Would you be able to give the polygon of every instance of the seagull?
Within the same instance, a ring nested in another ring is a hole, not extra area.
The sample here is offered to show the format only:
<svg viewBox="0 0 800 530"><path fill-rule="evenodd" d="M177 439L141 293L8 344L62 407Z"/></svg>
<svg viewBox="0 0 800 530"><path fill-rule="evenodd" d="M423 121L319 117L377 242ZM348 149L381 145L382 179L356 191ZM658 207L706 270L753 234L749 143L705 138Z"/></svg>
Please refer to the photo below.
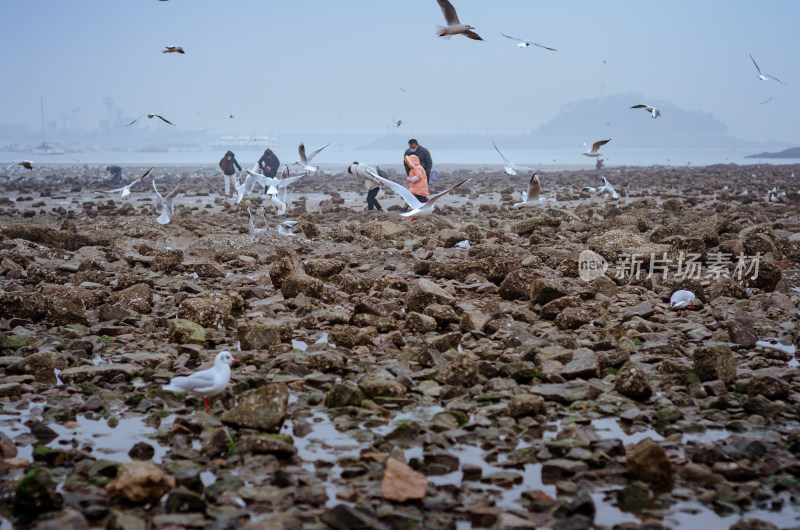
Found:
<svg viewBox="0 0 800 530"><path fill-rule="evenodd" d="M740 196L744 196L748 195L748 190L745 188L743 191L738 193L737 195Z"/></svg>
<svg viewBox="0 0 800 530"><path fill-rule="evenodd" d="M632 109L644 109L651 114L654 119L661 115L661 111L652 106L643 104L639 104L629 107Z"/></svg>
<svg viewBox="0 0 800 530"><path fill-rule="evenodd" d="M272 235L270 227L266 216L266 212L263 205L261 209L265 222L265 228L261 229L257 229L255 228L251 212L248 206L247 210L249 217L249 221L250 237L253 242L259 239L259 234L263 234L267 237L271 237Z"/></svg>
<svg viewBox="0 0 800 530"><path fill-rule="evenodd" d="M693 292L686 290L677 290L670 296L670 308L678 311L679 316L682 309L695 309L696 307L693 303L696 297Z"/></svg>
<svg viewBox="0 0 800 530"><path fill-rule="evenodd" d="M264 179L267 178L260 174L248 171L248 173L243 183L235 185L237 196L236 204L241 203L245 196L251 193L256 183L260 182L262 186L265 185ZM254 168L258 166L254 166Z"/></svg>
<svg viewBox="0 0 800 530"><path fill-rule="evenodd" d="M232 119L236 117L235 116L231 114L229 114L228 117L228 119Z"/></svg>
<svg viewBox="0 0 800 530"><path fill-rule="evenodd" d="M769 103L773 98L774 97L770 97L764 101L763 101L759 104L763 105Z"/></svg>
<svg viewBox="0 0 800 530"><path fill-rule="evenodd" d="M600 153L598 151L599 148L609 142L611 139L596 141L592 146L591 150L583 153L582 154L589 157L598 157L603 155Z"/></svg>
<svg viewBox="0 0 800 530"><path fill-rule="evenodd" d="M278 225L278 233L283 236L293 236L295 235L292 231L293 226L297 224L297 221L284 221Z"/></svg>
<svg viewBox="0 0 800 530"><path fill-rule="evenodd" d="M157 195L156 206L156 211L161 213L157 219L156 219L159 224L168 224L170 221L170 217L174 212L174 202L179 192L181 182L171 191L167 194L166 199L163 198L156 187L155 180L153 180L153 187Z"/></svg>
<svg viewBox="0 0 800 530"><path fill-rule="evenodd" d="M615 200L619 199L619 195L605 176L602 176L603 183L603 187L590 187L586 186L581 189L584 191L588 191L596 194L596 195L601 197L606 194L610 195L611 198Z"/></svg>
<svg viewBox="0 0 800 530"><path fill-rule="evenodd" d="M33 170L33 165L32 167L33 162L29 160L16 160L7 166L6 170L10 170L16 166L20 166L25 168L29 170Z"/></svg>
<svg viewBox="0 0 800 530"><path fill-rule="evenodd" d="M182 393L191 392L199 394L204 396L204 404L206 412L210 410L209 401L209 396L214 396L223 392L228 385L230 380L231 370L230 365L235 362L238 362L229 351L221 351L216 355L213 367L211 368L199 371L187 376L179 376L171 379L170 383L162 386L163 390Z"/></svg>
<svg viewBox="0 0 800 530"><path fill-rule="evenodd" d="M397 120L394 125L396 127L400 127L402 125L403 121L401 120Z"/></svg>
<svg viewBox="0 0 800 530"><path fill-rule="evenodd" d="M270 199L276 209L276 215L283 215L286 211L286 197L288 185L300 179L306 175L301 175L293 177L289 177L289 169L287 165L282 175L283 178L272 178L257 174L250 170L247 171L251 175L255 175L259 177L259 182L268 187L267 194L270 195Z"/></svg>
<svg viewBox="0 0 800 530"><path fill-rule="evenodd" d="M136 184L149 175L153 168L151 167L141 176L137 179L124 186L120 188L109 190L99 190L100 192L105 193L112 193L121 192L120 198L127 198L131 193L131 188Z"/></svg>
<svg viewBox="0 0 800 530"><path fill-rule="evenodd" d="M780 202L779 199L786 196L786 191L778 191L777 186L775 186L768 190L765 198L766 202Z"/></svg>
<svg viewBox="0 0 800 530"><path fill-rule="evenodd" d="M504 170L507 174L512 176L517 174L517 170L533 171L537 171L537 169L527 167L518 165L510 161L501 153L499 149L493 141L493 144L495 148L505 163Z"/></svg>
<svg viewBox="0 0 800 530"><path fill-rule="evenodd" d="M445 18L447 26L437 26L436 31L438 36L448 39L454 35L462 34L470 39L480 41L484 40L478 34L473 31L475 28L465 24L461 24L455 9L451 3L447 0L437 0Z"/></svg>
<svg viewBox="0 0 800 530"><path fill-rule="evenodd" d="M539 44L531 41L525 40L510 36L500 32L501 35L509 39L513 40L518 41L517 46L523 48L532 45L546 49L552 51L557 51L556 49Z"/></svg>
<svg viewBox="0 0 800 530"><path fill-rule="evenodd" d="M184 54L185 52L182 47L178 46L166 46L162 53L175 53Z"/></svg>
<svg viewBox="0 0 800 530"><path fill-rule="evenodd" d="M775 77L771 75L762 73L759 67L753 58L751 53L750 57L758 72L758 78L763 81L773 80L785 86L789 86L784 83Z"/></svg>
<svg viewBox="0 0 800 530"><path fill-rule="evenodd" d="M316 172L317 168L309 165L313 158L321 151L330 144L330 142L324 146L314 151L307 157L306 156L304 144L301 142L299 145L298 150L300 158L300 162L295 162L296 165L300 165L306 172L311 173Z"/></svg>
<svg viewBox="0 0 800 530"><path fill-rule="evenodd" d="M147 113L137 118L128 124L126 125L129 126L131 125L140 119L144 117L150 118L151 119L155 117L156 117L168 124L174 126L174 124L162 116L157 114L151 113Z"/></svg>
<svg viewBox="0 0 800 530"><path fill-rule="evenodd" d="M429 197L427 203L422 203L405 187L393 181L384 178L368 170L366 171L379 182L390 188L396 193L401 196L406 203L412 209L405 213L399 215L406 217L411 217L413 221L419 217L431 215L433 213L436 201L454 189L472 180L471 178L467 179L444 191Z"/></svg>
<svg viewBox="0 0 800 530"><path fill-rule="evenodd" d="M548 198L540 197L541 188L537 173L534 173L531 177L527 191L522 191L522 202L513 204L513 208L522 209L528 207L535 207L546 203L553 202L553 200Z"/></svg>

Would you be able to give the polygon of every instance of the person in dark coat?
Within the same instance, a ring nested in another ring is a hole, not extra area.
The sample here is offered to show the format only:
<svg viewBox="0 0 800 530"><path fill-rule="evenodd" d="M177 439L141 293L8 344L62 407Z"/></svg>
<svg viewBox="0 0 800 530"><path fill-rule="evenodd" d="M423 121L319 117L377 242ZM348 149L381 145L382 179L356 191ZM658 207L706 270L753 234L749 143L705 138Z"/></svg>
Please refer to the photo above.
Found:
<svg viewBox="0 0 800 530"><path fill-rule="evenodd" d="M230 195L230 185L232 181L235 189L236 184L235 181L235 175L236 171L233 167L238 168L238 172L242 170L232 151L227 151L219 163L219 165L224 175L224 180L225 196L227 199Z"/></svg>
<svg viewBox="0 0 800 530"><path fill-rule="evenodd" d="M258 161L258 164L262 174L268 177L272 178L276 177L280 163L279 159L271 149L267 148L262 156ZM264 186L264 193L267 193L268 186Z"/></svg>
<svg viewBox="0 0 800 530"><path fill-rule="evenodd" d="M410 139L408 142L409 147L404 154L404 165L407 176L412 169L406 161L406 157L410 155L416 155L419 159L421 165L425 172L427 181L429 182L432 168L432 160L429 150L419 145L416 139Z"/></svg>
<svg viewBox="0 0 800 530"><path fill-rule="evenodd" d="M110 184L120 184L122 176L122 168L116 165L106 166L105 170L110 173L111 177Z"/></svg>

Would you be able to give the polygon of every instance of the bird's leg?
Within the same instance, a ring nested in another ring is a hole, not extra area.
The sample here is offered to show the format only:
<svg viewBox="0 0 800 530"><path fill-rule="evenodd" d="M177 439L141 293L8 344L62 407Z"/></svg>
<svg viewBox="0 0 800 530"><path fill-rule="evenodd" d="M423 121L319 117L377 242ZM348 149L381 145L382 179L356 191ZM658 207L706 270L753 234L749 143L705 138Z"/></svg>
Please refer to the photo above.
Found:
<svg viewBox="0 0 800 530"><path fill-rule="evenodd" d="M205 395L204 400L205 411L208 412L210 411L209 397Z"/></svg>

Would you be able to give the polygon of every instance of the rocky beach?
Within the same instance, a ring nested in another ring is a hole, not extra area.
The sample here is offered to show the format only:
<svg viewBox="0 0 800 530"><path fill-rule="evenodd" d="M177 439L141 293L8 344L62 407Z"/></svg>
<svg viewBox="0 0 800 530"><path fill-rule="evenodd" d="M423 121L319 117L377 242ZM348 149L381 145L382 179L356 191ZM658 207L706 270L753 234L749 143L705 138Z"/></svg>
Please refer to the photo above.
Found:
<svg viewBox="0 0 800 530"><path fill-rule="evenodd" d="M792 178L800 165L728 165L697 167L618 167L599 171L571 168L540 173L543 194L557 200L538 209L511 209L530 178L483 167L440 167L434 193L471 177L471 181L440 200L435 215L413 221L397 215L402 201L385 191L381 211L367 211L363 185L337 167L290 185L286 216L266 212L274 235L250 240L247 207L255 214L266 201L255 194L239 205L223 200L221 172L211 165L154 168L162 192L183 183L170 224L159 225L150 180L137 184L127 200L101 191L117 187L97 177L97 167L57 165L4 171L0 183L0 528L145 530L149 528L268 529L589 529L733 528L747 530L800 527L800 381L796 348L800 341L800 183ZM208 367L222 349L237 357L229 386L204 412L202 396L164 391L171 378ZM602 174L614 185L621 199L596 198L581 188L599 185ZM690 309L672 310L669 296L680 288L696 294ZM580 259L586 250L603 266L588 277ZM277 223L296 220L293 236L277 235ZM144 173L147 167L126 166L124 183Z"/></svg>

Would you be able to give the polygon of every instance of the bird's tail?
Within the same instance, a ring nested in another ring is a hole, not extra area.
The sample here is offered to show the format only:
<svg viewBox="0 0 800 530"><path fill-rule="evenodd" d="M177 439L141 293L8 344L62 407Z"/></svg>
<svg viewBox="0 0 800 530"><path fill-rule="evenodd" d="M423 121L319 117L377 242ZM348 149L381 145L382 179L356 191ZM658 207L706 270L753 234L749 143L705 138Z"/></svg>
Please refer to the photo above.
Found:
<svg viewBox="0 0 800 530"><path fill-rule="evenodd" d="M166 391L176 392L180 393L184 393L186 391L185 390L179 387L173 386L172 383L168 384L162 385L162 389Z"/></svg>
<svg viewBox="0 0 800 530"><path fill-rule="evenodd" d="M446 39L450 39L452 35L445 33L446 27L444 26L437 26L436 29L436 33L437 35Z"/></svg>

